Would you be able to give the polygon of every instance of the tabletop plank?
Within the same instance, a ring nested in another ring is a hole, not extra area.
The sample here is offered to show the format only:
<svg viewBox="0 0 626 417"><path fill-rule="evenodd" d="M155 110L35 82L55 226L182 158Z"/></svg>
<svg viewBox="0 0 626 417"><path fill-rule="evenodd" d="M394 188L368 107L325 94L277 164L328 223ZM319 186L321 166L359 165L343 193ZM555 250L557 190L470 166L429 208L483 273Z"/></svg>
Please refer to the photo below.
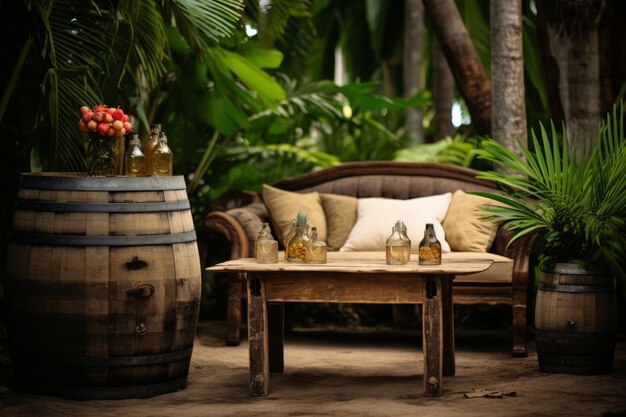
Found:
<svg viewBox="0 0 626 417"><path fill-rule="evenodd" d="M494 260L468 257L460 257L449 254L442 254L442 264L427 266L417 264L417 258L404 265L386 265L384 252L328 252L328 264L312 264L287 262L279 252L279 262L272 264L261 264L256 262L254 258L242 258L223 262L207 268L207 271L222 272L287 272L296 271L362 273L385 273L452 274L456 275L476 273L486 270L491 266Z"/></svg>

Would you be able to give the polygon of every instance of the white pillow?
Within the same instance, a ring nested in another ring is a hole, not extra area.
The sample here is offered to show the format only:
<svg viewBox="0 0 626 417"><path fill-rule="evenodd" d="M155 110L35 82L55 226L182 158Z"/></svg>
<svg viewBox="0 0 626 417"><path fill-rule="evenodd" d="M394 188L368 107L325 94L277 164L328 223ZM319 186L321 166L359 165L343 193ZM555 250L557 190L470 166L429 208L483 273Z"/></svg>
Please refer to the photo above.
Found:
<svg viewBox="0 0 626 417"><path fill-rule="evenodd" d="M436 235L441 244L442 252L451 252L450 246L445 239L445 233L441 224L446 215L451 199L452 193L405 200L382 198L362 198L358 200L357 219L345 243L339 251L370 251L385 250L386 241L391 234L392 228L398 219L403 221L407 228L408 235L411 240L411 251L417 252L419 243L423 238L426 223L433 223Z"/></svg>

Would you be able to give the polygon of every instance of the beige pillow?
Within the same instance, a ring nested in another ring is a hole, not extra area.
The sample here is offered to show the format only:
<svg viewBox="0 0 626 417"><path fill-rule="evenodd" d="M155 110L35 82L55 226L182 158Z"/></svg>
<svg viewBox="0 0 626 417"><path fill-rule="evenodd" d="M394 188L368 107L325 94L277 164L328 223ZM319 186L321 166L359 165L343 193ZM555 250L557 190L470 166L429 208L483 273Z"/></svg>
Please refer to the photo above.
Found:
<svg viewBox="0 0 626 417"><path fill-rule="evenodd" d="M480 208L492 205L497 205L497 202L483 197L466 194L463 190L458 190L453 194L447 215L442 224L445 231L447 241L453 251L486 252L491 246L496 235L497 227L491 220L484 220L485 214L479 211Z"/></svg>
<svg viewBox="0 0 626 417"><path fill-rule="evenodd" d="M405 200L382 198L363 198L358 200L357 220L353 227L347 240L339 251L384 251L387 239L391 234L392 228L397 220L402 220L407 227L408 236L411 240L411 248L413 252L417 252L419 243L423 238L426 223L433 223L436 235L441 244L442 252L450 252L450 248L446 240L446 235L440 223L445 217L451 198L452 193L445 194Z"/></svg>
<svg viewBox="0 0 626 417"><path fill-rule="evenodd" d="M358 201L357 197L332 194L321 193L320 195L323 208L325 213L327 225L327 245L330 250L338 250L343 246L347 239L353 226L356 222Z"/></svg>
<svg viewBox="0 0 626 417"><path fill-rule="evenodd" d="M309 218L309 225L317 227L319 240L326 240L327 236L327 231L326 220L319 193L315 192L307 193L291 192L283 190L264 184L263 187L263 199L268 209L273 228L277 235L277 240L284 244L283 239L285 235L289 232L293 220L299 211L306 213Z"/></svg>

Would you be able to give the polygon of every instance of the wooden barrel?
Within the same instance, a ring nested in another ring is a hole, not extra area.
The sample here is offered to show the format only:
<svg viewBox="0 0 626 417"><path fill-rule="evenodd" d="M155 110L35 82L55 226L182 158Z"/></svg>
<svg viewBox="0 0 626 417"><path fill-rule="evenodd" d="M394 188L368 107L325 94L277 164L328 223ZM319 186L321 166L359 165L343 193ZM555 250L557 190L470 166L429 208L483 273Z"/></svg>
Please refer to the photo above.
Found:
<svg viewBox="0 0 626 417"><path fill-rule="evenodd" d="M600 268L581 269L577 264L556 264L554 268L542 272L537 292L535 311L535 333L539 366L542 371L573 374L598 374L611 372L615 348L617 327L615 280L609 272Z"/></svg>
<svg viewBox="0 0 626 417"><path fill-rule="evenodd" d="M195 232L183 177L87 177L79 174L44 173L22 175L13 220L13 238L8 248L6 270L6 294L9 340L15 380L18 387L33 392L79 399L145 398L181 389L186 385L199 309L201 272Z"/></svg>

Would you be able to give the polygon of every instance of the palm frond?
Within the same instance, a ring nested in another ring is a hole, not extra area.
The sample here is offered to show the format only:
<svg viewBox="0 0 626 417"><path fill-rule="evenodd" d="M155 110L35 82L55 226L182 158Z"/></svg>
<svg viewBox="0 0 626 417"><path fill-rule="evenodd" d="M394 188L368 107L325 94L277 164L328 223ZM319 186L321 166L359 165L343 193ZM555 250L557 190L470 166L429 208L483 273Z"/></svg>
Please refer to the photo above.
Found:
<svg viewBox="0 0 626 417"><path fill-rule="evenodd" d="M230 37L243 12L243 0L237 0L165 0L165 9L171 12L174 19L174 23L191 47L196 50L203 50L218 43L221 38Z"/></svg>

